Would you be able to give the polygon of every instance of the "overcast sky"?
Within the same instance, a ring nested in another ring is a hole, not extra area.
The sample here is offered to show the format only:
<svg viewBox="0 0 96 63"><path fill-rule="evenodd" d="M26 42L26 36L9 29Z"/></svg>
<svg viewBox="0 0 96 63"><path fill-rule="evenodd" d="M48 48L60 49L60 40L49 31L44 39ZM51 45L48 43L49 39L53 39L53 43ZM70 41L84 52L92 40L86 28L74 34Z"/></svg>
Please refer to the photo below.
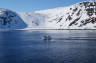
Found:
<svg viewBox="0 0 96 63"><path fill-rule="evenodd" d="M42 10L47 9L59 7L68 6L81 1L86 1L84 0L0 0L0 8L5 8L18 12L29 12L38 10ZM87 0L87 1L88 1L89 0Z"/></svg>

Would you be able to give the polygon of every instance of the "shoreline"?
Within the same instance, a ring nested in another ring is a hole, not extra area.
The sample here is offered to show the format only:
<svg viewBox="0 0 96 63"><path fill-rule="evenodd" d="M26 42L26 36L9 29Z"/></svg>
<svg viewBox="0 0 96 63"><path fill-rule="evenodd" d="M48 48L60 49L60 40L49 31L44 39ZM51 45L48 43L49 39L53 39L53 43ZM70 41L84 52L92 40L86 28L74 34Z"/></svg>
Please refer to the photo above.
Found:
<svg viewBox="0 0 96 63"><path fill-rule="evenodd" d="M62 30L60 31L67 30L96 30L96 29L35 29L31 28L28 28L24 29L4 29L6 30L2 29L1 28L0 32L5 31L23 31L36 30Z"/></svg>

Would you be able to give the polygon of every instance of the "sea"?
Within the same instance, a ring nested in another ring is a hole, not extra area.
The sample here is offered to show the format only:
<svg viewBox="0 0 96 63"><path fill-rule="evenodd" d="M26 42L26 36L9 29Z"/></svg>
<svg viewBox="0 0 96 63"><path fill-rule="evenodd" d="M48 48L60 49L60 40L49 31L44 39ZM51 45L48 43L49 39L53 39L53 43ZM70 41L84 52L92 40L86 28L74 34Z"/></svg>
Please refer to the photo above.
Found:
<svg viewBox="0 0 96 63"><path fill-rule="evenodd" d="M0 63L96 63L96 30L24 30L26 31L22 30L21 31L19 30L15 30L13 31L1 31L0 34ZM50 36L51 38L51 40L43 40L44 36Z"/></svg>

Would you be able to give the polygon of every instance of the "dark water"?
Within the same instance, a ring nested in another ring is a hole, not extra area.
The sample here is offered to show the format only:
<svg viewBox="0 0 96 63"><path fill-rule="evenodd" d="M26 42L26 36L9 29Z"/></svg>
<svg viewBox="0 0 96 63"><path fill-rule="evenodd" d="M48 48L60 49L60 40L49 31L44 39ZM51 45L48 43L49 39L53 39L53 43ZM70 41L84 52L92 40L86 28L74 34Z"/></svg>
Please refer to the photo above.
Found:
<svg viewBox="0 0 96 63"><path fill-rule="evenodd" d="M36 30L38 31L12 31L0 32L0 63L96 63L96 31L94 30L73 30L69 31L67 30L59 31L53 30L55 31L49 30L51 31L46 30L48 31L42 31ZM41 38L46 35L48 35L52 36L53 39L50 41L45 41L41 39Z"/></svg>

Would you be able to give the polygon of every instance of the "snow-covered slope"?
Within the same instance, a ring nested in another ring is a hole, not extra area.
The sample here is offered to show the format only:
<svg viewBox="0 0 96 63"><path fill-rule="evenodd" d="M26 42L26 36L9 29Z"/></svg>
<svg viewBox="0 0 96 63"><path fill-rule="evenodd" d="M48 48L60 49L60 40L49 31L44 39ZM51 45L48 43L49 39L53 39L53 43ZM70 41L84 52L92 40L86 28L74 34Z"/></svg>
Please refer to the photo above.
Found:
<svg viewBox="0 0 96 63"><path fill-rule="evenodd" d="M82 2L80 3L74 4L74 5L66 7L62 7L53 9L44 10L32 12L21 13L20 15L21 17L28 26L28 27L32 28L45 29L96 29L96 2Z"/></svg>
<svg viewBox="0 0 96 63"><path fill-rule="evenodd" d="M2 9L1 7L0 12L0 30L3 29L1 30L5 29L3 30L7 29L5 30L17 29L21 29L27 27L27 26L24 22L19 16L17 16L19 15L14 12L7 9Z"/></svg>
<svg viewBox="0 0 96 63"><path fill-rule="evenodd" d="M25 28L30 29L96 29L96 2L81 2L67 7L63 7L51 9L38 11L32 12L16 13L12 11L5 9L0 9L0 29L27 29Z"/></svg>

